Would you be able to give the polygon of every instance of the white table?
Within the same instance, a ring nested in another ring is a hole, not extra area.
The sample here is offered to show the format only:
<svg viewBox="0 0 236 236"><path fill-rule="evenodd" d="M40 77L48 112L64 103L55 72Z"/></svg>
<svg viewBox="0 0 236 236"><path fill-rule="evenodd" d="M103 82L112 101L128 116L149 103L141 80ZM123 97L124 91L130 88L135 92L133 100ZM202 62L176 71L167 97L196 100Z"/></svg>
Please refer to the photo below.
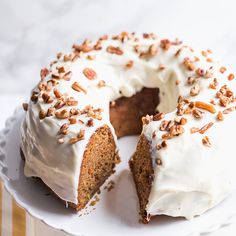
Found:
<svg viewBox="0 0 236 236"><path fill-rule="evenodd" d="M5 119L11 114L16 106L21 104L28 95L31 88L39 79L39 71L41 67L48 65L50 61L54 58L57 52L69 49L73 42L87 38L92 38L105 33L116 33L122 31L155 32L163 37L170 37L174 38L177 36L195 47L206 49L211 48L215 53L217 58L219 58L236 71L236 15L235 11L236 7L236 2L233 0L181 0L177 1L163 0L124 1L108 0L95 1L89 0L79 0L75 1L59 0L50 1L46 0L33 1L27 0L0 0L0 105L1 109L0 116L0 128L3 129ZM236 224L222 229L215 233L211 236L236 235Z"/></svg>

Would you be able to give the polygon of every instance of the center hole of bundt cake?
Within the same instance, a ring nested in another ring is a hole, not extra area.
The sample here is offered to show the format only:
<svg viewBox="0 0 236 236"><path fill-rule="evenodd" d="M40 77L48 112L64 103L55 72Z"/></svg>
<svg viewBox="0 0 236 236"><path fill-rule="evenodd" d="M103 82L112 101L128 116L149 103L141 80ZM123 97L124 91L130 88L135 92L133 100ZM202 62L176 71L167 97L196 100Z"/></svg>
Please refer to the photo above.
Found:
<svg viewBox="0 0 236 236"><path fill-rule="evenodd" d="M158 112L156 109L159 103L159 88L143 88L141 91L130 97L122 97L110 103L110 120L115 130L116 134L118 138L128 135L137 135L141 133L142 129L142 123L141 118L146 115L152 115Z"/></svg>

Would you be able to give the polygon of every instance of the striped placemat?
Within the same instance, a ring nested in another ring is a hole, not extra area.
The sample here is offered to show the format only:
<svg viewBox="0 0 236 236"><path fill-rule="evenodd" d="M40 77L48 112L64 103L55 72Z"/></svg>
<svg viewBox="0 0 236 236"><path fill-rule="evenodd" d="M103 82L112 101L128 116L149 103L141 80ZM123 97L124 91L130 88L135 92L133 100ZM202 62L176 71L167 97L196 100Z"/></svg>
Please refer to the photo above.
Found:
<svg viewBox="0 0 236 236"><path fill-rule="evenodd" d="M0 236L43 236L41 235L48 236L69 236L69 234L56 230L46 225L46 224L27 213L23 208L19 207L15 200L12 197L6 190L1 180L0 183Z"/></svg>

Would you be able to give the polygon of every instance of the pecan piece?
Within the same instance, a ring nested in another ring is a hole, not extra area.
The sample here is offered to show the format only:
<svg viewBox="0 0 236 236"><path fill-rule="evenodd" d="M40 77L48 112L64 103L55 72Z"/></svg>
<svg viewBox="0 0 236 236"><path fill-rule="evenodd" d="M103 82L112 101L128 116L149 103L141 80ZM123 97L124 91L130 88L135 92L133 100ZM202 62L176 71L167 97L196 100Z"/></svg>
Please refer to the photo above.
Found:
<svg viewBox="0 0 236 236"><path fill-rule="evenodd" d="M56 118L61 119L65 119L69 117L69 113L65 108L64 110L56 112L55 114Z"/></svg>
<svg viewBox="0 0 236 236"><path fill-rule="evenodd" d="M83 73L87 79L92 80L96 79L97 75L95 71L93 69L89 68L85 68L83 71Z"/></svg>
<svg viewBox="0 0 236 236"><path fill-rule="evenodd" d="M123 51L118 47L110 46L108 46L106 50L107 50L108 53L119 55L123 55Z"/></svg>
<svg viewBox="0 0 236 236"><path fill-rule="evenodd" d="M75 91L80 92L84 92L86 95L87 91L77 82L74 82L72 85L72 87Z"/></svg>
<svg viewBox="0 0 236 236"><path fill-rule="evenodd" d="M208 136L204 136L202 140L203 145L208 146L206 147L211 147L211 145L212 145Z"/></svg>

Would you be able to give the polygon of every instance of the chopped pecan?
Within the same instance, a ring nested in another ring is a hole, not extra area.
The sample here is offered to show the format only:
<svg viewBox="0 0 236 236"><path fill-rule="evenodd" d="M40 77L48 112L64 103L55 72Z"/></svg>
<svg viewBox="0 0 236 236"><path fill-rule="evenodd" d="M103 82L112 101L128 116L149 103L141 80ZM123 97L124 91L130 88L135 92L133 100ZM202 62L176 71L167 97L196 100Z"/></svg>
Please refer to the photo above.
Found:
<svg viewBox="0 0 236 236"><path fill-rule="evenodd" d="M198 119L202 118L204 114L205 113L197 109L193 109L192 112L193 116Z"/></svg>
<svg viewBox="0 0 236 236"><path fill-rule="evenodd" d="M55 98L60 98L62 95L58 89L56 87L53 91L55 96L57 97Z"/></svg>
<svg viewBox="0 0 236 236"><path fill-rule="evenodd" d="M78 105L78 101L73 98L74 97L70 97L66 99L65 104L68 106L74 106Z"/></svg>
<svg viewBox="0 0 236 236"><path fill-rule="evenodd" d="M104 80L100 80L97 85L98 88L101 88L106 86L106 84Z"/></svg>
<svg viewBox="0 0 236 236"><path fill-rule="evenodd" d="M24 111L26 111L28 110L28 103L24 103L22 104Z"/></svg>
<svg viewBox="0 0 236 236"><path fill-rule="evenodd" d="M40 75L40 76L42 80L49 74L49 70L47 68L43 68L42 70L41 68Z"/></svg>
<svg viewBox="0 0 236 236"><path fill-rule="evenodd" d="M86 94L87 93L86 89L83 88L78 82L74 82L72 85L72 87L75 91L80 92L84 92Z"/></svg>
<svg viewBox="0 0 236 236"><path fill-rule="evenodd" d="M128 68L132 68L134 63L132 60L129 60L126 64L127 69Z"/></svg>
<svg viewBox="0 0 236 236"><path fill-rule="evenodd" d="M224 117L222 112L220 110L217 114L216 118L218 119L216 120L223 121L224 119Z"/></svg>
<svg viewBox="0 0 236 236"><path fill-rule="evenodd" d="M96 79L97 75L95 71L93 69L89 68L85 68L83 71L83 73L87 79L92 80Z"/></svg>
<svg viewBox="0 0 236 236"><path fill-rule="evenodd" d="M69 117L69 113L65 108L64 110L56 112L55 114L56 118L61 119L65 119Z"/></svg>
<svg viewBox="0 0 236 236"><path fill-rule="evenodd" d="M123 51L118 47L110 46L108 46L106 50L107 50L108 53L119 55L123 55Z"/></svg>
<svg viewBox="0 0 236 236"><path fill-rule="evenodd" d="M68 133L68 131L69 125L66 123L62 125L59 130L58 134L60 134L67 135Z"/></svg>
<svg viewBox="0 0 236 236"><path fill-rule="evenodd" d="M232 73L228 75L228 80L230 81L234 79L234 73L233 75Z"/></svg>
<svg viewBox="0 0 236 236"><path fill-rule="evenodd" d="M201 134L204 134L208 129L212 127L214 123L212 122L209 123L205 125L201 128L200 128L198 132Z"/></svg>
<svg viewBox="0 0 236 236"><path fill-rule="evenodd" d="M204 136L202 140L203 145L210 147L212 145L208 136Z"/></svg>
<svg viewBox="0 0 236 236"><path fill-rule="evenodd" d="M39 119L44 119L46 116L46 112L42 110L40 110L39 113Z"/></svg>
<svg viewBox="0 0 236 236"><path fill-rule="evenodd" d="M195 96L199 94L200 90L200 86L197 84L193 86L190 90L190 94L191 96Z"/></svg>
<svg viewBox="0 0 236 236"><path fill-rule="evenodd" d="M161 112L156 114L153 116L153 121L158 121L164 118L165 114Z"/></svg>

